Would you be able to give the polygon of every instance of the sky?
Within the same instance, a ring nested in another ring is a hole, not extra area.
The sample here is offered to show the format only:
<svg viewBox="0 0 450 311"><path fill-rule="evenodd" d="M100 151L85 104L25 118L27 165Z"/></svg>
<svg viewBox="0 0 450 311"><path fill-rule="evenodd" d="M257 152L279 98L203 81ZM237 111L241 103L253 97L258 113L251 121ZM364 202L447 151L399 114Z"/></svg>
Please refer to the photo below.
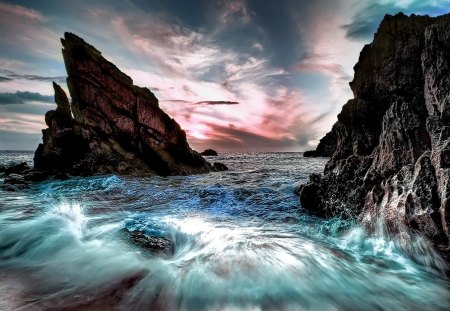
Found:
<svg viewBox="0 0 450 311"><path fill-rule="evenodd" d="M343 105L353 96L348 84L352 80L353 68L364 45L370 43L377 28L384 15L400 12L434 16L450 12L450 0L228 0L177 0L77 1L26 1L0 2L0 150L34 150L41 141L41 130L45 128L44 113L55 108L51 81L59 82L66 90L66 73L61 53L60 39L66 31L73 32L95 46L105 57L133 79L134 84L149 88L157 97L162 108L181 125L186 132L190 146L197 150L212 148L222 152L301 151L314 149L321 137L329 131Z"/></svg>

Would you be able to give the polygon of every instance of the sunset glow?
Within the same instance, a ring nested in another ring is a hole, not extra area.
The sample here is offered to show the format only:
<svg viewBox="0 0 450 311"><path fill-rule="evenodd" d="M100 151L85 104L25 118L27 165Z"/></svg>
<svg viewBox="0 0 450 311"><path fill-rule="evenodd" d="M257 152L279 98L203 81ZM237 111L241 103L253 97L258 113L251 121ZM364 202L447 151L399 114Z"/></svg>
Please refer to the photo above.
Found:
<svg viewBox="0 0 450 311"><path fill-rule="evenodd" d="M86 6L73 2L62 4L58 1L32 1L0 2L0 28L2 32L0 58L0 149L34 149L41 138L40 129L44 127L44 113L53 106L51 80L65 85L66 74L60 50L59 38L66 31L74 32L98 48L104 56L133 78L135 84L150 88L159 99L161 107L186 130L190 144L196 149L214 148L223 151L301 151L313 148L334 122L342 106L352 95L349 85L360 49L372 39L376 26L385 13L399 12L436 15L448 10L449 1L374 1L355 1L285 1L263 5L258 1L233 0L229 1L157 1L131 1L115 4L97 0ZM37 93L43 97L37 103L27 99L11 103L8 98L14 97L17 91Z"/></svg>

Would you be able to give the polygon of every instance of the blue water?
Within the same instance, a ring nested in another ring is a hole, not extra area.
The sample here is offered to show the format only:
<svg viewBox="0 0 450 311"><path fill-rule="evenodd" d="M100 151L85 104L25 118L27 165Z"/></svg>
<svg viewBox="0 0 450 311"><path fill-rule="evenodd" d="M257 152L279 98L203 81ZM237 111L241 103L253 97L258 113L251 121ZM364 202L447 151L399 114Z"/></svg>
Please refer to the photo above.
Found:
<svg viewBox="0 0 450 311"><path fill-rule="evenodd" d="M29 190L13 193L0 190L0 274L17 275L26 286L17 307L22 310L68 310L86 300L109 300L102 295L129 276L138 274L143 276L135 286L126 289L114 306L119 310L422 310L450 310L450 283L443 272L448 267L422 237L414 235L387 236L382 229L370 236L353 221L337 219L326 220L314 217L302 209L294 191L296 185L307 180L309 174L321 172L327 159L303 158L300 153L269 153L247 154L223 154L213 159L229 166L229 171L194 176L135 178L112 175L37 183ZM175 242L175 255L169 258L147 253L121 238L119 231L125 227L144 231L149 235L167 237ZM32 160L32 153L9 153L1 152L0 164L10 161Z"/></svg>

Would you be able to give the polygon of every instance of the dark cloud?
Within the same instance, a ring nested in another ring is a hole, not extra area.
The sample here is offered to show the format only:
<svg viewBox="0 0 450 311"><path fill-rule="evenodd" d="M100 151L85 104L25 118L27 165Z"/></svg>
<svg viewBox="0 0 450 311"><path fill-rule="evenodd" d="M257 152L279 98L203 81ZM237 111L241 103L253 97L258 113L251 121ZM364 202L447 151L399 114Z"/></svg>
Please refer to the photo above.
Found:
<svg viewBox="0 0 450 311"><path fill-rule="evenodd" d="M37 81L50 82L54 81L59 83L63 83L67 80L65 76L45 76L26 74L22 74L16 73L10 70L4 69L0 69L0 73L7 75L3 77L0 77L0 82L4 82L14 80L16 79L23 80Z"/></svg>
<svg viewBox="0 0 450 311"><path fill-rule="evenodd" d="M66 77L64 76L57 76L49 77L45 76L33 75L23 74L25 75L17 74L9 74L8 77L11 78L18 79L22 79L34 81L39 81L50 82L54 81L60 83L62 83L66 81Z"/></svg>
<svg viewBox="0 0 450 311"><path fill-rule="evenodd" d="M244 151L256 152L269 151L298 151L298 150L310 148L307 144L309 141L316 138L316 132L306 130L293 137L288 137L272 138L257 134L244 129L241 129L232 124L228 126L222 126L215 124L207 124L213 131L213 132L207 141L193 138L189 140L197 149L202 150L207 148L211 148L223 151L231 152Z"/></svg>
<svg viewBox="0 0 450 311"><path fill-rule="evenodd" d="M197 102L194 104L201 105L237 105L240 103L233 101L199 101L201 102Z"/></svg>
<svg viewBox="0 0 450 311"><path fill-rule="evenodd" d="M170 100L162 100L159 102L166 102L177 103L186 104L190 104L191 102L185 100L171 99L173 100L168 99Z"/></svg>
<svg viewBox="0 0 450 311"><path fill-rule="evenodd" d="M0 105L19 104L23 104L29 101L36 101L46 103L51 103L55 100L53 96L43 95L39 93L27 92L22 92L18 91L15 93L0 93Z"/></svg>
<svg viewBox="0 0 450 311"><path fill-rule="evenodd" d="M200 105L238 105L239 103L240 102L230 101L204 101L194 102L183 100L174 99L172 100L163 100L160 102L168 102L185 104Z"/></svg>
<svg viewBox="0 0 450 311"><path fill-rule="evenodd" d="M13 80L13 79L6 77L4 77L0 76L0 82L5 82Z"/></svg>

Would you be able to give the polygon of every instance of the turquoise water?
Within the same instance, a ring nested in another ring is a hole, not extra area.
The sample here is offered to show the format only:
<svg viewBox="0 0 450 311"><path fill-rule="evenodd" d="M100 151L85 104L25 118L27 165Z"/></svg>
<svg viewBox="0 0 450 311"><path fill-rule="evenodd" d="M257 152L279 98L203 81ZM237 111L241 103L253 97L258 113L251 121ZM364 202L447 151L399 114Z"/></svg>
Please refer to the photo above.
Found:
<svg viewBox="0 0 450 311"><path fill-rule="evenodd" d="M302 209L294 192L297 183L306 181L309 174L323 170L326 159L303 158L300 153L260 153L256 154L226 154L212 160L226 163L231 170L203 175L180 177L129 178L112 175L86 178L74 178L64 181L49 181L34 185L30 190L13 193L0 191L0 273L19 273L27 288L22 303L23 309L44 310L50 306L57 310L77 305L84 296L94 297L103 293L129 276L140 275L139 281L132 287L126 289L117 305L122 310L384 310L448 310L450 303L450 284L443 274L446 264L419 235L390 237L383 234L382 225L377 233L368 235L355 223L338 219L323 220L312 216ZM149 254L120 238L120 230L125 227L144 231L149 235L162 236L175 242L175 253L170 259ZM32 153L4 153L0 154L0 164L13 160L31 160Z"/></svg>

